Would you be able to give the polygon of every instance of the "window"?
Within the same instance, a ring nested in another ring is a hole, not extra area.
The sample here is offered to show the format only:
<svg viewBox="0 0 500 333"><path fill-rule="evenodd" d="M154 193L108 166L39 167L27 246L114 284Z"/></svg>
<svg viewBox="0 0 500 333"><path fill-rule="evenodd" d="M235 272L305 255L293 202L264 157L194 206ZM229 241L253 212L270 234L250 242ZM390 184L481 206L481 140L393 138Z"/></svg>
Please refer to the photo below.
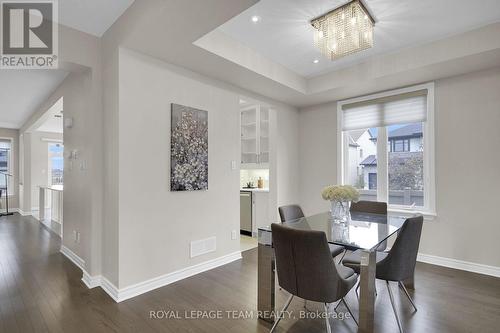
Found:
<svg viewBox="0 0 500 333"><path fill-rule="evenodd" d="M388 138L389 142L394 142L396 147L396 142L404 142L403 149L393 149L388 154L388 176L389 204L403 206L420 207L424 207L424 165L423 161L424 155L423 146L421 145L423 138L423 123L413 123L409 124L400 124L387 127ZM419 144L412 144L415 148L412 152L410 149L410 142L418 140ZM394 135L408 137L405 139L393 140Z"/></svg>
<svg viewBox="0 0 500 333"><path fill-rule="evenodd" d="M338 102L339 146L339 183L352 185L359 189L362 200L374 200L387 202L391 210L414 210L434 215L434 175L433 90L433 83L414 87ZM359 150L357 154L351 153L355 149Z"/></svg>
<svg viewBox="0 0 500 333"><path fill-rule="evenodd" d="M62 144L56 143L49 143L48 147L49 161L49 186L59 185L63 185L64 163L64 148Z"/></svg>
<svg viewBox="0 0 500 333"><path fill-rule="evenodd" d="M372 190L376 190L377 188L377 173L368 173L369 185L369 189Z"/></svg>
<svg viewBox="0 0 500 333"><path fill-rule="evenodd" d="M9 189L9 195L13 195L14 191L13 182L13 177L7 176L7 180L8 184L6 182L6 178L4 174L12 174L13 169L12 160L12 139L0 139L0 190L5 191L7 185ZM4 194L2 192L2 197Z"/></svg>
<svg viewBox="0 0 500 333"><path fill-rule="evenodd" d="M377 201L377 195L376 187L377 181L377 167L376 163L377 159L377 150L376 141L373 140L373 129L359 129L345 132L345 134L350 143L348 148L349 152L348 161L349 176L346 179L346 183L351 184L359 190L361 195L361 200L372 201Z"/></svg>

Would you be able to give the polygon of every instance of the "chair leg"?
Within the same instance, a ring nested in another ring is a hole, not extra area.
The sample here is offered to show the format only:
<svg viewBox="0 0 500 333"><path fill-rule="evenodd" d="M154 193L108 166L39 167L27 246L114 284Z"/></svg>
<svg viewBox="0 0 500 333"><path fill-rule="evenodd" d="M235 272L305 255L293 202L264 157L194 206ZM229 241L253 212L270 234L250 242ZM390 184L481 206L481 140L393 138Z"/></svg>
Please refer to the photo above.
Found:
<svg viewBox="0 0 500 333"><path fill-rule="evenodd" d="M290 296L286 302L283 308L279 314L278 312L278 316L275 322L270 331L270 333L274 332L275 329L282 318L283 313L284 313L290 304L294 296L292 295L290 295Z"/></svg>
<svg viewBox="0 0 500 333"><path fill-rule="evenodd" d="M395 304L394 299L389 283L389 281L386 281L387 288L389 293L391 304L393 308L393 312L394 312L399 329L400 333L403 333L403 331L401 323L399 317L397 313L396 305Z"/></svg>
<svg viewBox="0 0 500 333"><path fill-rule="evenodd" d="M344 297L343 299L342 297L341 301L345 306L352 318L356 324L358 326L359 326L358 322L355 317L347 303Z"/></svg>
<svg viewBox="0 0 500 333"><path fill-rule="evenodd" d="M326 314L325 319L326 326L327 332L327 333L331 333L331 328L329 318L328 303L324 303L324 309Z"/></svg>
<svg viewBox="0 0 500 333"><path fill-rule="evenodd" d="M401 288L404 292L410 302L414 308L416 313L417 310L418 311L416 306L403 283L400 281L398 281L398 283Z"/></svg>
<svg viewBox="0 0 500 333"><path fill-rule="evenodd" d="M338 263L341 264L343 259L345 256L347 252L347 250L346 248L343 252L342 256L340 257L342 258L340 258Z"/></svg>
<svg viewBox="0 0 500 333"><path fill-rule="evenodd" d="M342 302L341 299L336 305L334 308L335 313Z"/></svg>
<svg viewBox="0 0 500 333"><path fill-rule="evenodd" d="M304 305L303 306L306 311L311 312L311 310L307 308L307 300L304 299Z"/></svg>
<svg viewBox="0 0 500 333"><path fill-rule="evenodd" d="M360 283L359 281L355 289L355 292L359 300L359 295L358 291L360 287ZM375 297L379 296L378 295L377 289L375 286L374 294L375 292Z"/></svg>

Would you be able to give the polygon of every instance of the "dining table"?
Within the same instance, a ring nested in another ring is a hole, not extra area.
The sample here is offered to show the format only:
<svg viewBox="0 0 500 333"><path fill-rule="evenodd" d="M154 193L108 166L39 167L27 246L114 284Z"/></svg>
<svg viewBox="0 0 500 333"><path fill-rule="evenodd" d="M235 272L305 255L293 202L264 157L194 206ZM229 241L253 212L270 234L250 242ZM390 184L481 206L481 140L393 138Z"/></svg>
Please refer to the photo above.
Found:
<svg viewBox="0 0 500 333"><path fill-rule="evenodd" d="M378 214L359 212L351 212L347 219L342 221L332 218L330 211L281 223L288 227L297 229L321 231L325 233L329 243L343 246L349 250L361 250L360 273L359 318L358 332L373 332L374 328L375 308L376 252L384 248L391 236L396 235L408 217L397 213ZM258 227L258 297L257 304L259 318L272 323L276 317L276 288L275 259L272 238L271 226ZM403 282L408 289L415 289L413 277Z"/></svg>

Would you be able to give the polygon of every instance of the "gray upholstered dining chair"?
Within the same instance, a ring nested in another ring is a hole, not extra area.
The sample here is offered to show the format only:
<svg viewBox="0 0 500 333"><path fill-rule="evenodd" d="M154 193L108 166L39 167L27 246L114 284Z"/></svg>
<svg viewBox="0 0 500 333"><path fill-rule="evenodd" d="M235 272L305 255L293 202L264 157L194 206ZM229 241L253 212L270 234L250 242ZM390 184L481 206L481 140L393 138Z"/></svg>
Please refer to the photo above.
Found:
<svg viewBox="0 0 500 333"><path fill-rule="evenodd" d="M389 281L397 282L399 286L403 291L415 310L417 312L417 307L402 282L413 277L414 273L420 240L423 223L423 217L420 216L412 218L408 218L404 223L399 232L396 240L389 252L376 252L376 278L386 281L391 303L400 332L404 332L395 306L394 299L389 283ZM343 260L343 264L359 274L361 251L356 251L348 255Z"/></svg>
<svg viewBox="0 0 500 333"><path fill-rule="evenodd" d="M300 206L295 204L290 205L280 206L278 209L281 221L282 222L284 222L299 219L305 217L305 216Z"/></svg>
<svg viewBox="0 0 500 333"><path fill-rule="evenodd" d="M303 212L300 206L295 204L293 205L288 205L279 207L278 209L280 217L282 223L284 222L296 220L305 217ZM329 244L330 251L333 258L345 252L345 248L342 246L333 244Z"/></svg>
<svg viewBox="0 0 500 333"><path fill-rule="evenodd" d="M339 301L343 303L356 323L356 320L344 298L356 283L358 276L352 269L335 263L330 253L325 233L320 231L304 230L295 229L278 224L271 224L272 239L275 252L277 273L279 277L279 285L285 290L291 294L270 331L273 332L281 319L281 315L289 306L294 296L307 300L323 303L326 314L327 333L331 332L328 312L329 304Z"/></svg>
<svg viewBox="0 0 500 333"><path fill-rule="evenodd" d="M356 202L351 202L350 212L368 213L375 214L387 215L387 203L383 202L371 201L360 201ZM388 242L384 241L377 246L377 251L384 251L387 247L387 243Z"/></svg>
<svg viewBox="0 0 500 333"><path fill-rule="evenodd" d="M351 205L350 209L352 213L352 211L369 213L376 214L387 214L387 203L383 202L369 201L359 201L357 202L352 202Z"/></svg>

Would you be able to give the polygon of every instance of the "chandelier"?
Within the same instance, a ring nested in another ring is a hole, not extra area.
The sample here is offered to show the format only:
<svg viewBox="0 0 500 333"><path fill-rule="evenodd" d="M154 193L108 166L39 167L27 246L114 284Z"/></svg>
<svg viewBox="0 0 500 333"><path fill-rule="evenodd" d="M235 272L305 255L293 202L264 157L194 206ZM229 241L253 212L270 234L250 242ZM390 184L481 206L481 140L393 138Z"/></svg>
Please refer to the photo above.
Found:
<svg viewBox="0 0 500 333"><path fill-rule="evenodd" d="M353 0L344 5L333 10L311 21L311 25L315 28L314 37L314 42L323 55L333 60L373 47L373 29L375 22L371 15L361 1L357 0Z"/></svg>

